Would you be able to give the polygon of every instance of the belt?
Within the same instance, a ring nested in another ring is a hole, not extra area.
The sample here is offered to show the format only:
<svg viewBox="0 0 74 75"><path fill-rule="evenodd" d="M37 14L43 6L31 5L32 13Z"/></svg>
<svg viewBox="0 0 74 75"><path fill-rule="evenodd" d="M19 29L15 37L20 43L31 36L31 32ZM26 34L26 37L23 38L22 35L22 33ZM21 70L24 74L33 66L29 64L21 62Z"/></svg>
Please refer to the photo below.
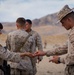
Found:
<svg viewBox="0 0 74 75"><path fill-rule="evenodd" d="M66 66L74 66L74 64L69 65L69 64Z"/></svg>

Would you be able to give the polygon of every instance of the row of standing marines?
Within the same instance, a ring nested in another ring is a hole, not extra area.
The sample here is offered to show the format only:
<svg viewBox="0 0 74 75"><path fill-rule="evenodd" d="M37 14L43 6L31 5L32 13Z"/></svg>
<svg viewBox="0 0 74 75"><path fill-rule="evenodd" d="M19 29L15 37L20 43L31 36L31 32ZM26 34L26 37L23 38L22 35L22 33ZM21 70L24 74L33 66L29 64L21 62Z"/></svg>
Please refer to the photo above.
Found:
<svg viewBox="0 0 74 75"><path fill-rule="evenodd" d="M10 64L11 70L11 75L36 75L37 70L36 67L37 59L39 63L42 59L42 56L47 55L45 56L54 56L53 58L49 61L57 64L62 63L66 64L65 75L74 75L74 11L71 9L70 9L68 5L65 5L58 13L58 18L64 28L68 30L71 29L69 35L68 34L69 39L68 39L67 43L60 47L57 47L57 48L44 52L46 51L43 51L42 43L40 35L35 31L34 31L31 29L32 25L32 21L29 19L26 20L22 17L18 18L16 21L17 30L9 33L7 37L6 44L6 46L8 50L4 50L6 49L4 48L0 45L0 56L1 60L5 59L6 60L10 60L10 62L7 62ZM65 57L59 56L57 55L59 55L63 55L61 54L66 54ZM3 75L3 73L4 72L0 71L0 75ZM36 47L38 47L38 50L36 50ZM58 56L56 56L53 55L56 55Z"/></svg>

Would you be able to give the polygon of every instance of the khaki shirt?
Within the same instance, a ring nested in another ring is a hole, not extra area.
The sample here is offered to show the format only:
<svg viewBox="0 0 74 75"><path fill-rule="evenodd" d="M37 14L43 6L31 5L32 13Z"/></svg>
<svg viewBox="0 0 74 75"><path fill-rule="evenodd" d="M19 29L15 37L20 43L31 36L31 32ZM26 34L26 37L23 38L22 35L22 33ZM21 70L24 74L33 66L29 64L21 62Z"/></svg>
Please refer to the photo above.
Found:
<svg viewBox="0 0 74 75"><path fill-rule="evenodd" d="M6 42L6 46L7 46L9 50L16 52L21 52L19 53L24 52L30 52L30 50L32 46L33 40L32 36L29 37L24 45L23 44L25 40L28 35L27 31L26 33L25 30L21 30L19 29L17 30L12 32L8 34L7 41ZM10 62L10 64L12 68L16 68L26 70L32 70L32 66L31 61L29 57L26 56L22 58L22 61L21 59L19 63L14 63ZM23 46L22 47L22 45L23 45Z"/></svg>
<svg viewBox="0 0 74 75"><path fill-rule="evenodd" d="M60 54L66 54L64 57L60 56L60 60L63 63L67 64L68 65L74 64L74 27L72 28L69 34L69 38L67 44L62 46L62 47L59 47L50 51L47 51L47 54L45 55L50 56L50 55L60 55ZM67 54L66 53L67 53Z"/></svg>

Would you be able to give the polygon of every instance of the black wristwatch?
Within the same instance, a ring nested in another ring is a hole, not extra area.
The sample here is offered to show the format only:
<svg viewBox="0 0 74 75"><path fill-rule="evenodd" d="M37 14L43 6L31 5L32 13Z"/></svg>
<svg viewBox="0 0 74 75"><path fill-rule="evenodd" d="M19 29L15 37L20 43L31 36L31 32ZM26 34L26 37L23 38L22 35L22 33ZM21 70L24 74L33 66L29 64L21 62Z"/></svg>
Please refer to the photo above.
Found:
<svg viewBox="0 0 74 75"><path fill-rule="evenodd" d="M60 56L58 59L58 63L62 63L60 61Z"/></svg>

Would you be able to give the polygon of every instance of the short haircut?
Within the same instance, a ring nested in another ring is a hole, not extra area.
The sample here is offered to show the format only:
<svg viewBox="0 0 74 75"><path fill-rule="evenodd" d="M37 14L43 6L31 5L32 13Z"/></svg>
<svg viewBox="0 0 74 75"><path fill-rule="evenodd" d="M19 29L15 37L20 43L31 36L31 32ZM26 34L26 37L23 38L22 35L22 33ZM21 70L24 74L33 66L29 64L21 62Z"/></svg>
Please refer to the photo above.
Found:
<svg viewBox="0 0 74 75"><path fill-rule="evenodd" d="M27 22L30 24L32 24L32 21L30 19L26 19L26 23Z"/></svg>
<svg viewBox="0 0 74 75"><path fill-rule="evenodd" d="M16 21L16 23L19 23L21 25L25 25L25 21L26 22L24 18L23 17L19 17Z"/></svg>
<svg viewBox="0 0 74 75"><path fill-rule="evenodd" d="M0 25L0 29L3 29L3 26L1 22Z"/></svg>

